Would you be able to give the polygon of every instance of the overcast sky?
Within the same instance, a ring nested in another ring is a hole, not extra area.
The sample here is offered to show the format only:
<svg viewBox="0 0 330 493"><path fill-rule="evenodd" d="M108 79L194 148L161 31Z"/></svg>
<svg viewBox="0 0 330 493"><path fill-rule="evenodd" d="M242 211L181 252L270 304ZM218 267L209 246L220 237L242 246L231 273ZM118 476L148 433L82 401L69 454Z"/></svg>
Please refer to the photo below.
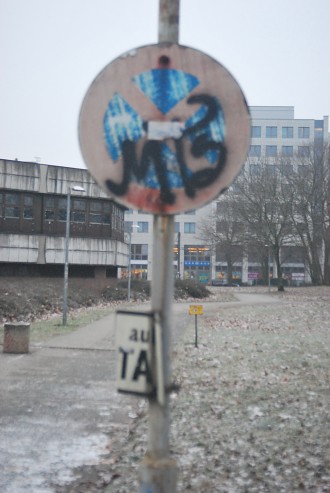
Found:
<svg viewBox="0 0 330 493"><path fill-rule="evenodd" d="M77 125L81 102L89 85L104 66L121 54L135 47L156 43L158 38L158 0L0 0L1 75L0 80L0 158L25 160L65 166L84 167L78 144ZM330 114L330 0L200 0L181 0L180 43L200 50L214 57L228 69L240 84L250 106L265 105L286 105L295 107L295 117L318 119Z"/></svg>

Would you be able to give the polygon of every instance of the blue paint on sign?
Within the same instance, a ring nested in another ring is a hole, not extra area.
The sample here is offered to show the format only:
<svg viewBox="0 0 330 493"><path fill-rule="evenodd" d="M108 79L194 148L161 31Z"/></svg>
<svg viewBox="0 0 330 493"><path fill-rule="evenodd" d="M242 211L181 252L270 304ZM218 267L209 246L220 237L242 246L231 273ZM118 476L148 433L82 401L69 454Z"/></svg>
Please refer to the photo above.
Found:
<svg viewBox="0 0 330 493"><path fill-rule="evenodd" d="M113 160L115 161L119 159L122 153L122 143L126 140L134 142L139 140L144 134L143 125L143 121L136 111L122 98L120 94L116 93L109 103L109 104L104 116L104 137L107 149Z"/></svg>
<svg viewBox="0 0 330 493"><path fill-rule="evenodd" d="M168 183L171 188L182 188L184 185L176 155L164 142L161 147L162 158L164 163L164 169L166 169L166 174ZM152 189L159 189L160 185L158 180L156 168L153 163L149 168L145 177L144 182L146 186ZM186 173L189 178L193 172L187 167L186 168Z"/></svg>
<svg viewBox="0 0 330 493"><path fill-rule="evenodd" d="M218 111L216 116L207 126L202 129L199 129L189 135L189 139L192 141L196 139L199 135L206 135L209 141L220 142L224 141L225 128L224 115L220 103L216 100L217 107ZM193 126L205 117L207 110L206 106L202 106L193 116L186 121L185 125L185 129L188 129ZM209 150L204 154L211 164L214 164L218 161L219 151L215 150Z"/></svg>
<svg viewBox="0 0 330 493"><path fill-rule="evenodd" d="M133 77L133 81L137 86L156 106L163 114L167 113L191 92L199 83L198 78L191 74L181 71L173 69L154 69L140 74Z"/></svg>
<svg viewBox="0 0 330 493"><path fill-rule="evenodd" d="M163 201L170 204L174 202L175 196L171 191L175 189L183 189L190 198L194 197L197 189L202 188L213 182L223 168L226 157L224 142L225 127L223 110L217 98L206 94L194 95L187 99L187 105L199 104L198 110L182 125L181 137L167 137L175 143L171 147L164 141L151 138L144 143L141 156L137 156L136 142L146 135L148 125L120 94L116 92L110 101L104 115L103 127L104 139L107 150L113 161L117 161L123 156L124 166L123 182L119 184L107 180L108 189L117 195L125 195L129 182L136 182L150 189L161 191ZM133 81L139 88L157 107L164 115L183 99L199 84L199 80L191 74L172 69L154 69L132 77ZM190 151L195 158L203 156L211 163L212 169L199 170L194 172L190 170L184 156L185 150L183 144L184 139L188 139L191 143Z"/></svg>

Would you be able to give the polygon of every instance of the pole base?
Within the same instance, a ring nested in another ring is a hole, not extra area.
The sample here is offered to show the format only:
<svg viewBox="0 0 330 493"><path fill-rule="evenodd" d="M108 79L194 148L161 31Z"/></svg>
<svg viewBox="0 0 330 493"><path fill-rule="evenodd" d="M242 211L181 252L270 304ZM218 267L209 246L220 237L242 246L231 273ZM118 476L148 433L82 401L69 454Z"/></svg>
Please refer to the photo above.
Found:
<svg viewBox="0 0 330 493"><path fill-rule="evenodd" d="M139 493L176 493L177 477L177 467L175 459L165 458L154 458L147 453L140 465L138 473L139 479Z"/></svg>

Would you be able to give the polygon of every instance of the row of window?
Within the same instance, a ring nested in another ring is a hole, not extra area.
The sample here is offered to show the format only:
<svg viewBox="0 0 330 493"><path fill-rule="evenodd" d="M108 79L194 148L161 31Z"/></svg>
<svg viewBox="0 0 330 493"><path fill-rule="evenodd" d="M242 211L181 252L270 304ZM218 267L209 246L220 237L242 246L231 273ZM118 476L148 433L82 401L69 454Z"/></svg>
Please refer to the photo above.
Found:
<svg viewBox="0 0 330 493"><path fill-rule="evenodd" d="M89 201L78 199L71 199L71 221L76 222L85 223L87 216L90 224L111 224L111 202ZM49 221L66 221L67 209L67 198L45 197L45 219Z"/></svg>
<svg viewBox="0 0 330 493"><path fill-rule="evenodd" d="M104 200L86 200L75 198L71 198L71 215L70 220L74 222L105 225L110 225L115 229L122 230L124 215L123 210L111 202ZM36 203L36 196L31 194L12 192L0 192L0 218L7 219L15 219L34 220L39 213L40 207L39 197ZM54 221L66 222L67 212L67 198L52 196L46 196L44 199L44 219L50 223Z"/></svg>
<svg viewBox="0 0 330 493"><path fill-rule="evenodd" d="M277 157L279 153L278 146L274 145L265 145L265 157ZM250 145L249 156L252 157L262 157L262 145ZM294 153L294 146L281 146L281 155L285 157L293 157ZM298 146L297 151L298 157L308 157L310 150L309 146Z"/></svg>
<svg viewBox="0 0 330 493"><path fill-rule="evenodd" d="M210 265L210 251L208 247L186 245L183 247L184 255L184 260L187 265L199 266L204 267ZM148 260L148 244L131 244L131 260ZM174 249L174 255L178 256L178 245Z"/></svg>
<svg viewBox="0 0 330 493"><path fill-rule="evenodd" d="M182 214L186 215L195 215L196 213L196 211L194 210L190 210L192 211L187 211ZM132 209L127 209L125 212L126 216L128 214L133 214L134 210ZM145 214L145 212L139 210L137 211Z"/></svg>
<svg viewBox="0 0 330 493"><path fill-rule="evenodd" d="M265 138L278 138L280 129L276 126L265 126ZM310 127L297 127L297 137L300 139L310 139ZM282 130L281 134L283 139L290 138L294 138L294 126L284 126L280 128ZM251 138L262 138L262 126L251 126Z"/></svg>
<svg viewBox="0 0 330 493"><path fill-rule="evenodd" d="M22 217L27 220L32 219L34 214L33 207L33 196L29 195L25 195L14 193L0 193L0 218L5 218L16 219Z"/></svg>
<svg viewBox="0 0 330 493"><path fill-rule="evenodd" d="M135 223L132 222L134 221L125 221L125 229L127 232L148 233L149 231L149 222L145 221L139 221ZM196 223L194 222L185 222L184 225L184 233L187 234L195 234L196 232ZM178 233L180 232L180 224L179 222L175 222L175 232Z"/></svg>
<svg viewBox="0 0 330 493"><path fill-rule="evenodd" d="M192 267L210 267L211 263L210 251L208 247L198 246L186 246L183 247L184 262L185 266ZM282 256L285 262L292 262L303 261L303 251L302 247L288 246L282 248ZM148 244L131 244L131 260L148 260ZM253 249L248 252L249 261L254 262L259 262L259 257L256 251ZM216 261L225 261L225 258L220 247L216 253ZM177 245L174 249L174 258L178 259L178 248ZM253 267L249 267L249 270L253 270ZM237 258L239 258L239 254L237 252Z"/></svg>
<svg viewBox="0 0 330 493"><path fill-rule="evenodd" d="M148 233L149 231L149 223L146 221L139 221L135 222L131 221L125 221L125 231L127 232L136 233Z"/></svg>

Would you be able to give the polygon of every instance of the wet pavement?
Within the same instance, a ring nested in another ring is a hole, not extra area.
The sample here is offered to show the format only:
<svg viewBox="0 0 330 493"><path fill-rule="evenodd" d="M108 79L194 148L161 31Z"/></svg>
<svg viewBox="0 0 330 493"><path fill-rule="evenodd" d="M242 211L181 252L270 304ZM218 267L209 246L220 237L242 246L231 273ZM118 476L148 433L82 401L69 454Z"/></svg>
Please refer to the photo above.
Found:
<svg viewBox="0 0 330 493"><path fill-rule="evenodd" d="M68 484L75 479L73 469L82 465L98 463L101 457L109 453L110 448L120 447L120 443L127 435L137 401L132 399L118 395L115 388L115 354L113 342L113 315L99 324L81 329L65 336L56 337L47 342L47 347L31 347L30 353L22 355L0 354L0 492L5 493L42 493L58 491L58 487Z"/></svg>

